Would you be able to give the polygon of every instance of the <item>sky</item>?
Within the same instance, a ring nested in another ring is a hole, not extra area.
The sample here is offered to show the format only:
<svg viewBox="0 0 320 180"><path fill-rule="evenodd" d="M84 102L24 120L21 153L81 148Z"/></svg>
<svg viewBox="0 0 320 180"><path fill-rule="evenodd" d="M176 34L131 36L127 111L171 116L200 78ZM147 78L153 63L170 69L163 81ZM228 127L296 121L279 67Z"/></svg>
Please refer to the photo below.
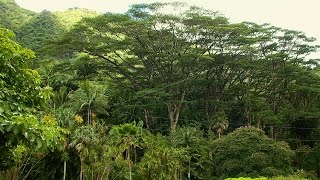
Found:
<svg viewBox="0 0 320 180"><path fill-rule="evenodd" d="M283 28L301 31L305 32L309 36L317 38L320 45L320 0L173 0L176 1L185 2L191 5L196 5L208 9L220 12L230 19L231 22L236 22L251 21L259 24L266 23ZM127 11L130 4L160 2L171 2L167 0L108 0L15 0L20 6L33 11L39 12L45 9L51 11L59 11L74 7L85 8L103 13L106 12L117 12L119 13Z"/></svg>

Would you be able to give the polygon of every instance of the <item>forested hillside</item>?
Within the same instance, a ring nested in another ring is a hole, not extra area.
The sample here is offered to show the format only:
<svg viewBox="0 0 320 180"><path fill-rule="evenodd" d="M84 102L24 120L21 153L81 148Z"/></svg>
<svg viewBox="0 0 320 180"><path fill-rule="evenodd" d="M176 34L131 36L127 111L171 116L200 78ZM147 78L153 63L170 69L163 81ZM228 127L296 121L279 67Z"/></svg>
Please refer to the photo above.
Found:
<svg viewBox="0 0 320 180"><path fill-rule="evenodd" d="M10 29L15 32L17 32L22 25L26 22L33 16L35 15L35 13L20 7L13 1L15 0L0 0L0 25L4 27Z"/></svg>
<svg viewBox="0 0 320 180"><path fill-rule="evenodd" d="M17 38L20 43L26 47L31 49L38 53L38 55L41 55L40 49L47 43L52 40L61 36L65 33L74 25L84 17L93 17L97 15L97 13L83 9L70 9L63 12L54 12L44 11L34 16L28 21L21 26L17 34Z"/></svg>
<svg viewBox="0 0 320 180"><path fill-rule="evenodd" d="M260 25L252 22L231 23L226 16L198 7L190 7L180 3L133 4L126 13L119 14L109 13L101 14L77 8L62 12L51 12L31 13L27 21L19 21L18 17L10 19L9 24L17 22L14 28L1 21L0 38L0 85L2 90L0 94L0 179L145 179L222 179L242 177L281 179L318 179L320 175L320 81L318 59L309 59L309 55L318 51L318 46L314 46L315 39L301 32L265 24ZM14 1L0 1L7 6L14 5ZM171 13L164 11L169 7L177 11ZM20 9L15 5L13 13Z"/></svg>
<svg viewBox="0 0 320 180"><path fill-rule="evenodd" d="M32 12L28 10L24 9L20 7L12 0L0 0L0 25L5 28L9 29L15 32L17 41L25 47L29 48L36 52L38 56L41 55L40 49L49 41L60 36L68 31L69 29L83 18L89 17L93 17L98 15L98 13L85 9L75 8L71 8L68 10L59 12L50 12L45 10L39 13Z"/></svg>

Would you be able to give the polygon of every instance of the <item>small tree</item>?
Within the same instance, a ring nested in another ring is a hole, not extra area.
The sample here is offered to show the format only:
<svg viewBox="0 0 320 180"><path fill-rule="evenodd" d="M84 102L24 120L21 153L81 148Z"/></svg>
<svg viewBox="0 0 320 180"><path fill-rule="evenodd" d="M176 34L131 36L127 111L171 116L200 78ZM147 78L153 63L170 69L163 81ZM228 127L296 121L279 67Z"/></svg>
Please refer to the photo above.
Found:
<svg viewBox="0 0 320 180"><path fill-rule="evenodd" d="M32 51L22 47L14 41L14 34L9 30L0 28L0 107L0 168L2 172L11 168L19 162L23 156L16 156L15 151L19 150L20 153L34 153L34 151L40 152L49 148L56 148L61 140L63 139L62 135L64 130L59 127L54 118L48 118L48 116L41 115L46 101L51 94L50 88L41 88L41 81L38 72L28 67L32 59L35 57ZM14 179L17 177L10 177Z"/></svg>

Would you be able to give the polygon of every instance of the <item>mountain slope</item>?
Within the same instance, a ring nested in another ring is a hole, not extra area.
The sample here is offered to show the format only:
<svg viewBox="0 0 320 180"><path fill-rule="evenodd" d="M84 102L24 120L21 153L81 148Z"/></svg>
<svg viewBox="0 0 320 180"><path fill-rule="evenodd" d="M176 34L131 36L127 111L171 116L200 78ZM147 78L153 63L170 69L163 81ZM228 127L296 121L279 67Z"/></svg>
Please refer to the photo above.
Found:
<svg viewBox="0 0 320 180"><path fill-rule="evenodd" d="M20 7L17 3L14 2L14 0L0 0L0 26L12 30L16 33L17 33L18 29L33 16L37 13L35 13L33 12Z"/></svg>
<svg viewBox="0 0 320 180"><path fill-rule="evenodd" d="M17 34L18 41L23 45L35 51L36 52L44 46L48 41L48 40L52 40L60 36L64 33L71 29L75 24L85 17L93 17L99 14L95 12L84 9L70 9L66 11L56 12L44 11L34 16L27 22L21 26Z"/></svg>
<svg viewBox="0 0 320 180"><path fill-rule="evenodd" d="M55 12L45 11L38 13L33 12L25 9L21 7L13 0L0 0L0 26L11 30L15 32L17 39L23 46L31 49L37 52L44 46L47 41L58 37L69 30L78 22L85 17L93 17L98 15L98 13L84 9L74 8L64 11Z"/></svg>

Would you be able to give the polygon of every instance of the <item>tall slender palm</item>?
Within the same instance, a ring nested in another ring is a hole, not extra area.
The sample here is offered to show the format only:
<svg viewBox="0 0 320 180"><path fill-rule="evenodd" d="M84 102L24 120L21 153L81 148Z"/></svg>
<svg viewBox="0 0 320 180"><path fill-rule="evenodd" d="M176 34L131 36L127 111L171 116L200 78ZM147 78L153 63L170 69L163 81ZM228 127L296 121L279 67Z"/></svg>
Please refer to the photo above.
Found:
<svg viewBox="0 0 320 180"><path fill-rule="evenodd" d="M93 128L92 126L82 126L74 131L73 135L71 137L71 141L70 146L75 148L78 151L80 160L80 180L81 180L85 177L83 177L84 173L84 163L86 158L88 157L90 148L96 144L99 144L99 136Z"/></svg>
<svg viewBox="0 0 320 180"><path fill-rule="evenodd" d="M87 124L92 124L94 119L94 113L101 113L106 111L104 110L107 106L107 96L105 95L105 91L103 87L98 85L94 85L89 81L88 80L81 84L80 83L80 88L72 94L70 96L71 102L71 106L72 106L79 112L86 117Z"/></svg>
<svg viewBox="0 0 320 180"><path fill-rule="evenodd" d="M136 154L131 154L135 152L135 148L141 146L142 142L143 133L142 130L142 126L137 126L133 123L129 123L127 124L123 124L118 126L114 126L111 130L109 136L110 134L110 138L114 145L119 146L123 145L123 147L122 151L125 152L125 157L124 157L128 164L129 172L129 179L132 180L132 164L133 166L132 156L135 155L136 157Z"/></svg>
<svg viewBox="0 0 320 180"><path fill-rule="evenodd" d="M215 120L214 124L214 128L215 128L218 134L219 140L221 137L221 136L228 127L229 126L229 122L226 115L224 111L222 111L218 112L215 116L214 120Z"/></svg>

